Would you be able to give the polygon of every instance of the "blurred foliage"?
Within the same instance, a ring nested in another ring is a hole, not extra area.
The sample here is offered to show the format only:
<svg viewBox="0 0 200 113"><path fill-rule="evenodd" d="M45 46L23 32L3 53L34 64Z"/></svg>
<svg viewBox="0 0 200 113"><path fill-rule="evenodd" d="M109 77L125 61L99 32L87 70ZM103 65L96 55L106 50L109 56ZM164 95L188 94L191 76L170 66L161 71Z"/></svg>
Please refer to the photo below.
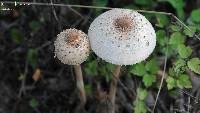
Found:
<svg viewBox="0 0 200 113"><path fill-rule="evenodd" d="M200 13L200 9L195 9L197 10L193 10L191 14L191 19L195 22L200 22L200 15L199 17Z"/></svg>
<svg viewBox="0 0 200 113"><path fill-rule="evenodd" d="M38 108L39 106L39 101L37 99L33 98L29 101L29 106L34 109Z"/></svg>
<svg viewBox="0 0 200 113"><path fill-rule="evenodd" d="M88 84L85 84L85 90L87 94L92 94L93 90L92 89L92 85Z"/></svg>
<svg viewBox="0 0 200 113"><path fill-rule="evenodd" d="M101 64L100 63L98 64L99 63L95 60L91 60L91 62L89 59L89 62L86 62L84 68L84 72L85 70L86 75L95 76L99 75L105 77L106 82L108 82L112 79L111 70L115 69L114 68L114 65L110 64L111 63Z"/></svg>
<svg viewBox="0 0 200 113"><path fill-rule="evenodd" d="M157 38L157 46L155 51L153 55L146 61L131 66L129 71L131 75L136 76L142 79L142 85L143 89L138 87L137 92L137 96L134 102L134 113L146 113L147 109L144 101L147 94L146 90L150 87L156 86L157 78L158 71L162 71L162 67L160 67L158 60L158 54L161 54L163 56L167 55L168 60L174 64L167 68L166 74L167 76L165 80L167 87L173 96L176 88L192 88L192 84L190 79L186 72L188 69L196 73L200 74L200 62L199 58L192 58L192 54L193 50L190 46L187 46L186 42L187 38L193 37L196 32L200 30L200 9L194 9L191 13L186 19L186 14L184 10L186 4L185 0L156 0L158 1L150 0L134 0L132 4L129 4L123 7L125 8L134 9L138 9L142 8L147 10L157 7L159 3L167 3L171 5L175 10L177 15L181 20L187 20L186 23L192 31L188 30L177 22L172 23L171 17L166 15L160 14L143 14L151 21L156 18L156 22L155 24L157 28L156 34ZM103 67L96 66L96 61L88 62L85 70L87 75L95 75L99 74L104 73L103 75L109 75L105 69L108 65L104 65ZM105 0L95 0L95 6L107 6L107 1ZM100 11L98 8L96 15L99 15Z"/></svg>
<svg viewBox="0 0 200 113"><path fill-rule="evenodd" d="M84 69L87 75L89 75L93 76L97 75L97 64L96 60L92 60L94 61L91 61L87 63L86 64Z"/></svg>
<svg viewBox="0 0 200 113"><path fill-rule="evenodd" d="M189 30L179 24L178 22L172 23L172 19L170 16L159 14L144 14L147 18L155 24L157 40L157 44L155 52L147 60L140 63L134 65L130 67L127 74L131 74L131 77L136 77L140 79L142 83L140 88L137 89L137 96L133 104L134 113L147 113L147 107L145 103L145 100L148 94L147 92L148 88L157 87L159 81L158 76L158 71L163 71L163 69L158 57L167 55L168 61L172 64L167 67L166 73L166 77L165 81L168 89L172 95L175 95L175 90L179 88L192 88L192 84L190 79L186 71L187 70L191 71L195 73L200 74L200 60L198 57L194 57L192 47L188 46L186 41L190 38L194 36L195 33L200 31L200 9L193 9L190 14L187 15L184 9L187 4L185 0L133 0L132 2L121 7L133 9L156 10L160 3L168 4L174 9L177 16L187 24L192 31ZM84 71L87 76L93 76L91 77L100 76L104 78L108 83L112 78L111 74L114 67L112 64L106 63L100 63L93 59L91 59L84 63ZM29 48L26 54L26 61L32 68L37 70L38 62L38 53L37 49ZM9 29L10 39L17 45L21 44L24 40L24 35L21 30L16 27ZM31 20L28 24L28 26L32 32L36 32L40 30L42 26L41 22L37 20ZM108 0L93 0L93 5L103 7L108 6L109 3ZM30 107L35 108L39 107L39 101L34 98L32 98L29 102ZM88 94L92 94L92 88L93 88L90 84L86 84L85 89ZM94 15L97 16L102 13L103 10L99 9L94 9ZM40 72L36 72L33 76L35 76L34 80L37 81L39 76L40 76ZM25 79L25 75L20 74L19 80ZM74 3L74 0L65 0L65 3ZM79 12L81 10L78 8L74 8Z"/></svg>
<svg viewBox="0 0 200 113"><path fill-rule="evenodd" d="M29 25L29 26L33 32L35 32L39 30L41 26L41 23L38 21L34 20L30 22Z"/></svg>
<svg viewBox="0 0 200 113"><path fill-rule="evenodd" d="M167 0L167 2L169 2L173 7L174 8L176 9L176 12L178 16L180 19L184 19L185 14L183 9L185 5L184 0Z"/></svg>
<svg viewBox="0 0 200 113"><path fill-rule="evenodd" d="M190 69L195 72L199 74L200 74L200 59L198 58L194 58L190 59L187 63L187 64L189 68Z"/></svg>
<svg viewBox="0 0 200 113"><path fill-rule="evenodd" d="M131 71L130 69L130 73L134 74L135 75L139 76L143 78L142 80L144 84L146 87L150 87L156 80L156 74L159 69L158 65L155 58L154 58L149 61L145 63L144 62L136 64L137 65L133 65Z"/></svg>
<svg viewBox="0 0 200 113"><path fill-rule="evenodd" d="M18 29L16 28L12 28L10 31L10 35L13 42L17 44L21 44L24 39L22 32Z"/></svg>
<svg viewBox="0 0 200 113"><path fill-rule="evenodd" d="M146 89L138 88L137 91L137 96L135 101L134 102L134 113L146 113L147 111L147 107L145 103L145 101L144 101L147 96L148 93L147 93Z"/></svg>
<svg viewBox="0 0 200 113"><path fill-rule="evenodd" d="M38 56L38 54L37 50L33 49L28 49L27 56L26 54L26 59L29 65L32 66L33 69L36 68L37 64Z"/></svg>
<svg viewBox="0 0 200 113"><path fill-rule="evenodd" d="M94 7L95 6L104 7L108 4L108 0L93 0ZM96 13L96 15L99 15L101 13L101 9L95 9Z"/></svg>

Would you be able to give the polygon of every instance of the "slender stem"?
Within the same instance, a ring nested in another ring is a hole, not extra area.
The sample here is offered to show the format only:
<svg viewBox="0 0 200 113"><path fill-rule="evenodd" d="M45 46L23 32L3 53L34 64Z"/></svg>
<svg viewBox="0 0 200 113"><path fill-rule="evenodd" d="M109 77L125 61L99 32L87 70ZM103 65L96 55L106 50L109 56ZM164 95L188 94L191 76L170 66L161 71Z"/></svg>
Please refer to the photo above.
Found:
<svg viewBox="0 0 200 113"><path fill-rule="evenodd" d="M121 66L120 65L116 65L114 70L113 73L113 78L111 82L109 94L109 99L110 99L113 106L111 112L112 113L116 112L115 111L115 100L117 87L117 83L118 79L119 79Z"/></svg>
<svg viewBox="0 0 200 113"><path fill-rule="evenodd" d="M76 84L79 91L80 100L83 105L86 103L86 96L85 92L83 79L81 67L80 65L74 65L76 80Z"/></svg>

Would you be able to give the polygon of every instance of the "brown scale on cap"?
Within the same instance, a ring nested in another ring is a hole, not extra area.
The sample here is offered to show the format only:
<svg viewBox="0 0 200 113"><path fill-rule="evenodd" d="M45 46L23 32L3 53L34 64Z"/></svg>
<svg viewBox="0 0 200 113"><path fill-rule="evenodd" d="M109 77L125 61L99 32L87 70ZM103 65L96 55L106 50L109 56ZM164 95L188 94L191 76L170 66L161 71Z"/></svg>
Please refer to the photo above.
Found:
<svg viewBox="0 0 200 113"><path fill-rule="evenodd" d="M70 31L67 35L67 40L66 40L68 44L72 45L70 46L75 46L79 44L80 40L80 34L78 32L74 31Z"/></svg>
<svg viewBox="0 0 200 113"><path fill-rule="evenodd" d="M114 19L114 24L115 28L121 32L126 32L130 31L133 26L133 23L131 18L129 17L125 17L127 16L123 17L120 17L115 20Z"/></svg>

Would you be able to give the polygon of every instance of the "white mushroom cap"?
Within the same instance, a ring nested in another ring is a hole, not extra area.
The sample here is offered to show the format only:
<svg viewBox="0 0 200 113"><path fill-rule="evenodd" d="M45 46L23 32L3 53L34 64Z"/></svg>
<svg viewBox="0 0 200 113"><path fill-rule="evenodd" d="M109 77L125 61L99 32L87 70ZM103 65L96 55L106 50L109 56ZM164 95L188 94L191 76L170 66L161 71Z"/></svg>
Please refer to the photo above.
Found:
<svg viewBox="0 0 200 113"><path fill-rule="evenodd" d="M90 48L88 36L83 32L81 30L73 29L67 29L57 35L57 38L54 43L55 49L55 54L60 61L65 64L73 65L77 65L80 64L86 60L89 55Z"/></svg>
<svg viewBox="0 0 200 113"><path fill-rule="evenodd" d="M113 64L122 65L130 65L138 63L146 59L153 51L156 45L156 36L155 31L150 22L142 15L135 11L130 10L126 9L112 9L102 14L95 19L91 24L89 28L88 34L92 50L101 58L104 60Z"/></svg>

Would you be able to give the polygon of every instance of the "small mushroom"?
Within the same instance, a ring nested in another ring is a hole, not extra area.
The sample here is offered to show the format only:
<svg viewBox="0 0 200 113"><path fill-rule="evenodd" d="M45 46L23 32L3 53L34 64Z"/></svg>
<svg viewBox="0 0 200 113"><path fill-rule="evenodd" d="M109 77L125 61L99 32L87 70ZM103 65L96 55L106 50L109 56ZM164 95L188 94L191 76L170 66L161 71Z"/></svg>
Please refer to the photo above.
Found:
<svg viewBox="0 0 200 113"><path fill-rule="evenodd" d="M142 15L135 11L134 11L127 9L112 9L98 16L91 24L89 28L88 34L91 46L91 48L96 54L98 56L104 60L108 62L116 65L116 67L113 73L114 78L112 81L109 93L109 96L114 106L115 101L116 89L117 85L117 81L119 78L119 76L121 65L130 65L138 63L146 59L153 51L156 45L156 36L155 31L150 22ZM112 113L115 111L113 109Z"/></svg>
<svg viewBox="0 0 200 113"><path fill-rule="evenodd" d="M81 67L80 64L84 62L87 58L89 56L90 48L88 37L85 33L80 30L74 29L67 29L57 35L57 38L54 43L55 49L55 55L62 63L70 65L73 65L74 67L76 78L76 82L78 90L79 88L80 94L80 99L83 104L87 103L86 102L86 97L85 93L83 80Z"/></svg>

